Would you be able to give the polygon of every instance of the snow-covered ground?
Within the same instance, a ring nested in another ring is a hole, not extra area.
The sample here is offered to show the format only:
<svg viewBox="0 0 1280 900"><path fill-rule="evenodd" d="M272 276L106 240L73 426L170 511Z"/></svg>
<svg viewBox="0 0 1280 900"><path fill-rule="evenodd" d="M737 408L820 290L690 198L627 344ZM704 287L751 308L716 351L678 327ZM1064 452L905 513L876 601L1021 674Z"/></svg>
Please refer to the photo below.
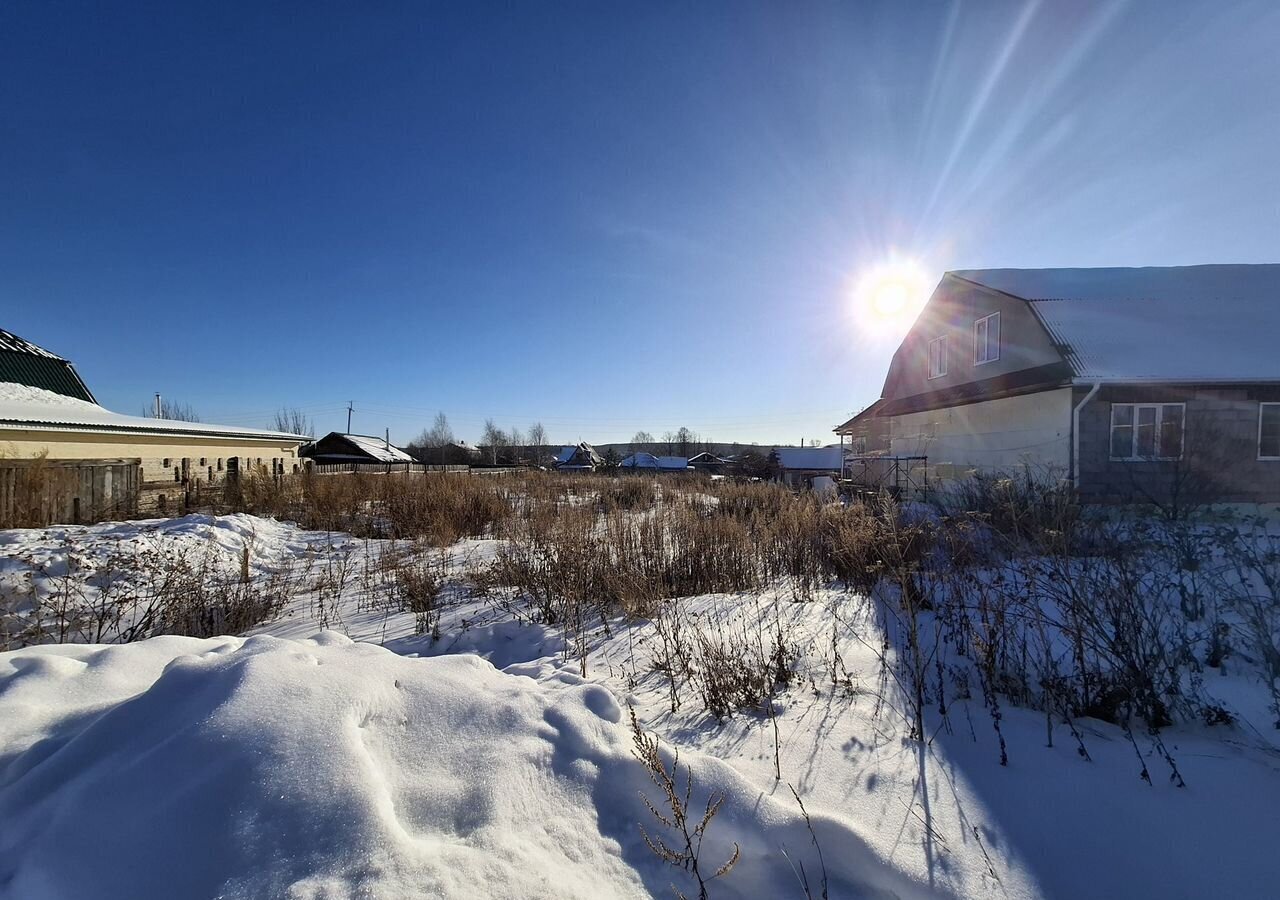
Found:
<svg viewBox="0 0 1280 900"><path fill-rule="evenodd" d="M462 576L493 557L496 541L466 540L432 557L445 580L436 639L416 616L380 599L390 546L238 516L0 533L0 589L50 592L72 556L82 571L124 546L155 555L185 541L236 573L247 538L258 577L289 570L299 590L280 616L245 638L156 638L126 646L49 645L0 654L0 897L350 896L595 897L698 894L691 875L658 859L639 829L684 846L646 807L641 792L662 811L662 796L634 754L627 708L679 758L679 777L691 774L694 825L712 795L724 801L709 825L700 866L705 877L740 848L738 864L708 885L709 897L794 897L821 896L824 866L831 896L1172 897L1272 897L1280 890L1280 762L1264 689L1242 673L1212 676L1204 688L1237 715L1233 727L1180 726L1161 733L1187 786L1176 788L1153 739L1095 720L1076 720L1090 760L1060 724L1048 735L1044 714L1003 706L1001 726L1009 761L1002 767L992 722L979 697L928 709L925 742L909 739L908 705L882 663L883 646L872 600L832 590L799 604L785 591L681 599L676 616L709 634L767 635L782 627L798 654L795 680L767 714L745 711L718 722L687 690L674 711L655 623L614 621L593 630L581 659L557 629L526 622L503 596L477 597ZM811 833L791 789L795 788L812 819Z"/></svg>

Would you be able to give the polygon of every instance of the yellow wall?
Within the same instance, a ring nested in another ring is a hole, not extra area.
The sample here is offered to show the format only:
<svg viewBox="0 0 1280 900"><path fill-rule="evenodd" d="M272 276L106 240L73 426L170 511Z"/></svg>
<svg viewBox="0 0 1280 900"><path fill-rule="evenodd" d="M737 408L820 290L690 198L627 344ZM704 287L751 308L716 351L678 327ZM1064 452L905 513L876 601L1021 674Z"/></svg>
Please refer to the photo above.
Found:
<svg viewBox="0 0 1280 900"><path fill-rule="evenodd" d="M232 457L296 459L299 443L275 440L250 440L242 438L219 438L196 435L188 436L150 436L127 434L11 430L0 430L0 454L11 457L29 458L45 451L52 459L169 458L225 458Z"/></svg>
<svg viewBox="0 0 1280 900"><path fill-rule="evenodd" d="M291 474L301 463L297 455L300 442L271 439L222 438L198 435L172 436L0 429L0 457L31 458L46 452L48 459L140 459L141 480L138 507L141 511L168 513L182 510L191 498L191 492L223 484L231 458L237 459L239 471Z"/></svg>

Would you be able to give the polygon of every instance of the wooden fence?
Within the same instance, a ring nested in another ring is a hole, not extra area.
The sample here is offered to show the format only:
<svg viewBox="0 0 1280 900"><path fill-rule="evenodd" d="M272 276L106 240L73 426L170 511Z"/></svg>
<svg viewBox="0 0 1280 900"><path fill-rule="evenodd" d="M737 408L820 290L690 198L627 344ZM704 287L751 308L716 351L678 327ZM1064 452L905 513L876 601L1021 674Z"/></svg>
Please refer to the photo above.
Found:
<svg viewBox="0 0 1280 900"><path fill-rule="evenodd" d="M491 475L515 473L528 470L521 467L473 467L466 465L432 465L396 462L398 463L349 463L311 464L310 469L313 473L326 475L359 473L366 474L411 474L442 473L468 475Z"/></svg>
<svg viewBox="0 0 1280 900"><path fill-rule="evenodd" d="M317 474L365 473L366 474L407 474L431 472L459 473L464 474L469 472L470 467L466 465L429 465L402 462L390 463L379 463L375 462L361 463L345 463L313 464L310 469Z"/></svg>
<svg viewBox="0 0 1280 900"><path fill-rule="evenodd" d="M126 518L136 514L141 476L139 459L86 460L0 459L0 528L42 527L54 524L74 524L94 522L109 518Z"/></svg>

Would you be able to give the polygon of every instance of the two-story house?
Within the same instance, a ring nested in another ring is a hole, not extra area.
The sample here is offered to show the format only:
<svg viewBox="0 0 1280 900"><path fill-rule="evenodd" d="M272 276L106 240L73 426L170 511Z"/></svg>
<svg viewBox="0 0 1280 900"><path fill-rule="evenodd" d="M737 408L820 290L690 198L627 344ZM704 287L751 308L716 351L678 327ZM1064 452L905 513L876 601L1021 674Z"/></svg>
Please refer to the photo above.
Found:
<svg viewBox="0 0 1280 900"><path fill-rule="evenodd" d="M870 415L880 423L868 452L927 457L932 480L962 477L974 471L1001 472L1030 467L1045 477L1069 480L1086 500L1121 502L1191 497L1227 502L1280 502L1280 357L1271 346L1280 314L1280 264L1183 267L956 271L946 273L893 357L880 400L862 417L837 429L847 431Z"/></svg>

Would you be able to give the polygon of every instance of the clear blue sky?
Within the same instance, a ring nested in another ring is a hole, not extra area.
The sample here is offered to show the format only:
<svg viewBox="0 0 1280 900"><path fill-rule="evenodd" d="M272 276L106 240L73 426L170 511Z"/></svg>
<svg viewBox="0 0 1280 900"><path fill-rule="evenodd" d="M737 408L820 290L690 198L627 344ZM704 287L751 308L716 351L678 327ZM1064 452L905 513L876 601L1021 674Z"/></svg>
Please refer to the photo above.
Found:
<svg viewBox="0 0 1280 900"><path fill-rule="evenodd" d="M0 4L0 325L74 360L105 406L136 414L156 390L193 405L206 420L262 426L281 404L307 408L321 431L345 426L345 401L355 400L354 430L408 440L442 409L462 437L476 438L486 417L523 428L540 418L554 442L618 440L686 425L709 439L771 442L830 437L830 427L877 396L894 340L861 330L849 298L860 273L892 253L918 259L933 281L950 267L1276 262L1280 257L1280 4L1139 2L512 4L350 3L70 4L39 1Z"/></svg>

